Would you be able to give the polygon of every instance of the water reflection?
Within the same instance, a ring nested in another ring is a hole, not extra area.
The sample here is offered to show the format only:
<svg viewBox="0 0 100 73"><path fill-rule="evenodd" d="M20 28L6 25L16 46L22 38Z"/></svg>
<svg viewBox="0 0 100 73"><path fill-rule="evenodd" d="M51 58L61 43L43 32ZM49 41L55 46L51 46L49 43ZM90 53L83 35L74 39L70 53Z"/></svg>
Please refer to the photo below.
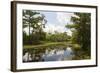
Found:
<svg viewBox="0 0 100 73"><path fill-rule="evenodd" d="M47 61L59 61L68 60L72 60L73 56L74 58L74 53L71 47L63 48L59 47L61 48L50 48L36 49L28 50L24 52L23 57L23 62L34 62Z"/></svg>

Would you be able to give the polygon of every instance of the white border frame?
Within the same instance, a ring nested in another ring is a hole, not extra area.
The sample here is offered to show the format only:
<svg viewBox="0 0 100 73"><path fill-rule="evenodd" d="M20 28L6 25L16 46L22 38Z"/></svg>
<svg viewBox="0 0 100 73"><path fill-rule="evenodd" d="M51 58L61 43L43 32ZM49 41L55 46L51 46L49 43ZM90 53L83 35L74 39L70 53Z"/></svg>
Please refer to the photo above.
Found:
<svg viewBox="0 0 100 73"><path fill-rule="evenodd" d="M45 68L60 67L76 66L91 65L96 65L96 43L95 45L96 41L96 36L93 35L96 35L96 8L79 7L73 7L69 6L71 7L67 6L69 7L65 6L66 7L62 6L52 6L46 5L48 6L44 5L39 5L23 4L17 4L17 47L16 49L17 53L16 57L17 55L17 61L15 62L17 62L16 66L17 64L17 69L30 69ZM23 63L22 58L22 48L23 50L22 43L22 31L21 33L22 29L22 11L23 9L36 10L46 10L51 11L49 10L54 11L65 11L74 12L78 12L91 13L91 40L92 38L91 43L91 59L89 60L76 60L78 61L74 60L70 61L66 61L50 62L41 62L35 63L37 62L33 63L35 62L29 63Z"/></svg>

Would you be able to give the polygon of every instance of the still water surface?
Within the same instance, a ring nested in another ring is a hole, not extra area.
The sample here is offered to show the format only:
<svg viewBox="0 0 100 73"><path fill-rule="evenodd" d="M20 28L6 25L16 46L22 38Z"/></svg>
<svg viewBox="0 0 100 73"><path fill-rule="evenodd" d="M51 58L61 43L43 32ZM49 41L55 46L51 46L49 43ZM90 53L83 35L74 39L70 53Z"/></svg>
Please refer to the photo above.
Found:
<svg viewBox="0 0 100 73"><path fill-rule="evenodd" d="M36 48L24 50L23 55L23 62L37 62L50 61L61 61L68 60L72 60L72 59L75 55L74 54L74 50L73 52L72 47L57 47L59 48L55 47L57 48L53 47L54 48L47 47L49 48L37 48L36 50Z"/></svg>

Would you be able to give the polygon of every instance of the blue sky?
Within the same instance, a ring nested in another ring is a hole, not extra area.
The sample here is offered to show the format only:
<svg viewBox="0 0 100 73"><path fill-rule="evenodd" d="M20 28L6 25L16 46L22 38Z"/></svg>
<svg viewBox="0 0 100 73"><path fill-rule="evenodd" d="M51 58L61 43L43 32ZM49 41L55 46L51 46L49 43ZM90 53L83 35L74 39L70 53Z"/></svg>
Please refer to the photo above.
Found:
<svg viewBox="0 0 100 73"><path fill-rule="evenodd" d="M43 29L45 30L43 31L54 33L54 31L61 32L66 32L70 35L71 35L71 31L69 29L65 28L65 24L66 26L69 22L69 24L73 22L70 21L72 15L73 17L74 13L64 12L56 12L50 11L52 12L48 11L43 11L41 12L40 10L40 13L44 14L46 19L47 19L47 24L45 26L47 27Z"/></svg>
<svg viewBox="0 0 100 73"><path fill-rule="evenodd" d="M55 31L60 32L67 32L70 36L72 33L70 29L65 28L65 24L66 26L69 22L69 24L73 22L70 21L72 15L73 17L74 13L68 12L61 12L47 11L39 11L37 12L41 12L40 13L45 15L45 20L46 18L47 22L45 26L45 28L43 28L44 31L48 33L51 32L49 33L54 33ZM24 29L28 35L28 27ZM32 30L32 29L31 28L31 30Z"/></svg>

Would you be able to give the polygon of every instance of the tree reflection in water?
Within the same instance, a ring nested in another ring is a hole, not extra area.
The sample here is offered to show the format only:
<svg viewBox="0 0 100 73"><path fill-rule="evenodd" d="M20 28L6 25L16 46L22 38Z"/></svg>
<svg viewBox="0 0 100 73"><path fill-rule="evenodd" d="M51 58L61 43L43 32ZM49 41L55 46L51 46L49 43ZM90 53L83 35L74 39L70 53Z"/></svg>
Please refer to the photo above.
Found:
<svg viewBox="0 0 100 73"><path fill-rule="evenodd" d="M74 53L71 47L63 48L65 47L61 47L57 48L58 47L54 48L48 48L34 49L30 50L30 49L25 52L24 51L23 58L23 62L40 62L43 61L41 62L46 61L61 61L68 60L72 60L73 56L74 58Z"/></svg>

